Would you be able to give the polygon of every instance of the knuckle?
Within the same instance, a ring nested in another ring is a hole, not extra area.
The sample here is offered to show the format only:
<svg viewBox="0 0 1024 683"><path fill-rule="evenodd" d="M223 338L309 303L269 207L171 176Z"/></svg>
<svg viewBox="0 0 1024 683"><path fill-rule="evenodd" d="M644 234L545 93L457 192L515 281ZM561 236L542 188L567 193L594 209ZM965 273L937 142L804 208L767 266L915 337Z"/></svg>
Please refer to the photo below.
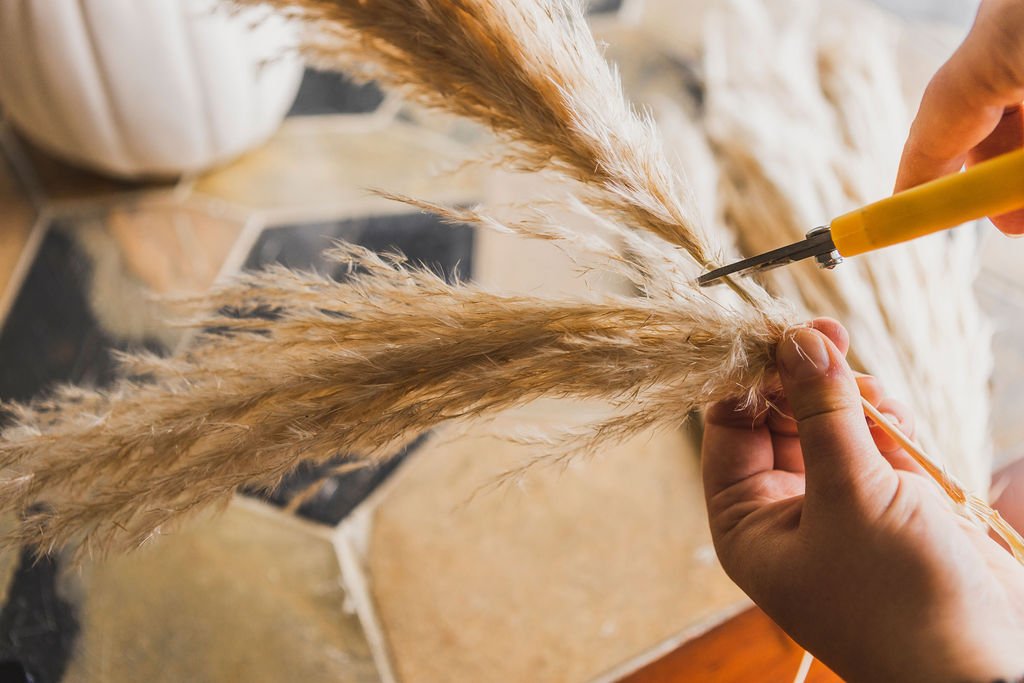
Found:
<svg viewBox="0 0 1024 683"><path fill-rule="evenodd" d="M815 397L815 400L806 403L794 412L798 423L802 424L831 419L836 416L848 414L852 411L859 411L860 406L859 401L850 396L844 395L828 395Z"/></svg>
<svg viewBox="0 0 1024 683"><path fill-rule="evenodd" d="M967 70L973 77L970 90L986 104L1002 102L1008 103L1015 99L1019 101L1024 90L1024 37L1019 30L1024 21L1024 3L1015 2L1009 4L1008 9L993 14L980 21L965 45L962 58L969 60L971 68Z"/></svg>
<svg viewBox="0 0 1024 683"><path fill-rule="evenodd" d="M1016 64L1005 55L997 54L988 65L986 69L979 71L976 83L981 99L986 103L996 103L1003 104L1019 98L1019 94L1022 88L1022 65Z"/></svg>

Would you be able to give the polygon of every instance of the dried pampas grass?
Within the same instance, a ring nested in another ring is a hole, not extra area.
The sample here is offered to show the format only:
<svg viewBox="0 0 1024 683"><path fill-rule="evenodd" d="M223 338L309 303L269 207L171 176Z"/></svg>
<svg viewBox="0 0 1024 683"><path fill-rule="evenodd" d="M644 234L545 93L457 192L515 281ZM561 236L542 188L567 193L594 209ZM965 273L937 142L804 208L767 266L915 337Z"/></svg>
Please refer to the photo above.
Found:
<svg viewBox="0 0 1024 683"><path fill-rule="evenodd" d="M471 418L546 396L612 399L620 413L588 430L586 444L622 438L652 426L676 424L704 402L751 391L760 385L781 330L768 327L757 311L635 298L565 302L495 295L467 285L452 286L427 271L409 269L359 248L344 247L337 256L361 271L345 283L279 269L246 276L192 304L223 311L195 321L206 330L187 352L170 359L139 355L123 359L124 371L144 381L123 381L104 393L64 389L50 401L16 407L20 428L7 431L0 445L0 464L6 473L0 507L29 511L15 532L18 540L49 550L73 542L88 550L138 545L165 524L187 512L226 499L241 486L272 488L301 461L325 462L343 448L369 459L389 455L419 434L444 421Z"/></svg>
<svg viewBox="0 0 1024 683"><path fill-rule="evenodd" d="M352 73L402 91L419 103L478 121L499 135L510 151L502 159L520 170L553 169L584 184L583 195L592 206L624 225L645 229L684 249L703 266L710 261L709 243L685 198L685 190L665 160L657 133L649 117L638 115L623 97L618 77L602 57L585 20L582 3L575 0L531 0L527 2L476 0L375 0L371 2L308 0L237 0L238 5L270 6L303 22L307 29L303 52L315 64Z"/></svg>
<svg viewBox="0 0 1024 683"><path fill-rule="evenodd" d="M250 275L190 305L202 334L174 358L126 357L124 371L133 377L102 393L65 388L50 400L13 408L19 423L0 440L0 509L25 512L13 538L48 551L72 543L85 553L134 547L178 517L226 499L241 486L271 488L302 460L323 461L343 449L370 459L387 455L417 434L446 420L476 417L542 396L600 397L617 403L619 414L586 430L584 444L627 435L650 426L681 421L689 411L715 399L755 395L772 364L773 349L792 320L790 310L754 285L735 289L745 303L728 306L711 301L682 275L685 263L707 264L715 247L700 230L650 122L627 105L613 71L601 57L577 3L560 0L385 0L371 3L325 0L234 3L267 4L303 21L308 30L305 49L321 64L359 66L358 73L399 87L426 104L488 124L508 145L504 158L522 169L553 171L580 183L573 205L605 227L606 237L586 240L547 221L543 211L506 226L475 210L447 215L496 229L516 231L596 253L653 296L571 302L505 297L463 285L450 287L435 277L352 248L341 248L338 255L358 272L345 284L281 270ZM649 232L651 241L639 239L622 224Z"/></svg>
<svg viewBox="0 0 1024 683"><path fill-rule="evenodd" d="M521 220L501 222L484 212L422 205L453 219L559 242L566 250L586 252L636 284L641 296L568 301L505 296L468 285L448 285L435 276L352 247L339 247L337 258L352 265L352 278L341 283L279 269L248 275L200 299L182 303L201 333L173 358L125 357L127 378L103 393L64 388L49 400L12 408L18 422L0 438L0 509L23 513L11 539L48 551L71 544L82 554L132 548L189 513L225 501L240 487L272 488L301 461L323 462L341 450L370 460L386 456L423 431L445 421L477 418L543 396L607 399L618 408L614 416L589 426L561 449L587 447L656 426L678 423L690 410L723 398L756 399L772 369L774 348L795 318L789 306L751 282L735 283L717 301L695 287L691 276L716 261L723 248L701 229L694 203L673 169L649 117L635 112L624 99L616 75L600 55L577 3L570 0L231 0L231 5L266 5L301 22L306 30L304 49L319 65L342 69L397 87L420 103L484 123L506 144L502 161L519 169L555 173L576 183L575 195L558 202L590 218L601 234L584 236L553 223L540 207Z"/></svg>

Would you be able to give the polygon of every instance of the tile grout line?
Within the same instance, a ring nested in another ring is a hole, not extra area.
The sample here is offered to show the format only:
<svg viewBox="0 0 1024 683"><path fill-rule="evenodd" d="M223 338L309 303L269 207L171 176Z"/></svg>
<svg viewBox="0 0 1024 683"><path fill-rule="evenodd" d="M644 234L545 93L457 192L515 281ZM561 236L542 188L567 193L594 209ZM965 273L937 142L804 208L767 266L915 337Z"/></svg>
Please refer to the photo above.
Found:
<svg viewBox="0 0 1024 683"><path fill-rule="evenodd" d="M266 226L261 212L253 212L243 223L239 233L220 266L211 286L215 287L239 272L245 261L246 257ZM196 334L198 330L186 329L173 350L174 353L179 353L185 350Z"/></svg>
<svg viewBox="0 0 1024 683"><path fill-rule="evenodd" d="M362 553L355 549L360 536L364 545L373 525L373 509L361 505L335 528L332 543L338 560L345 589L353 604L382 683L398 683L388 642L369 587L370 580L361 559Z"/></svg>
<svg viewBox="0 0 1024 683"><path fill-rule="evenodd" d="M45 209L38 213L31 227L28 237L19 254L15 265L3 289L0 293L0 333L4 330L7 318L42 244L44 236L49 232L49 227L53 219L50 211Z"/></svg>
<svg viewBox="0 0 1024 683"><path fill-rule="evenodd" d="M335 528L333 534L333 543L341 568L346 590L353 601L357 614L381 677L381 683L399 683L395 672L393 656L370 587L370 578L364 562L377 508L396 485L397 475L426 443L420 443L399 466L348 514Z"/></svg>
<svg viewBox="0 0 1024 683"><path fill-rule="evenodd" d="M326 204L312 207L288 206L265 208L256 212L263 217L267 228L273 228L287 225L323 222L334 222L362 218L367 216L392 217L414 213L418 214L429 213L415 207L370 194L360 200L351 200L333 205ZM479 195L468 191L453 191L449 193L438 193L433 201L443 205L472 204Z"/></svg>

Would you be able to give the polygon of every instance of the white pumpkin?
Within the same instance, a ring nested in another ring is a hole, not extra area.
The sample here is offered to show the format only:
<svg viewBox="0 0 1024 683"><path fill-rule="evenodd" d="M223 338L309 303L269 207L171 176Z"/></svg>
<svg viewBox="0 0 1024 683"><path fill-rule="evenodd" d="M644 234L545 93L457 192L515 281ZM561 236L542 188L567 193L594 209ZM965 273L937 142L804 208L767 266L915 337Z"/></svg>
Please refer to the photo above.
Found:
<svg viewBox="0 0 1024 683"><path fill-rule="evenodd" d="M224 162L263 142L278 127L296 94L303 67L293 51L292 27L272 16L214 12L212 0L0 0L0 103L15 126L38 145L73 162L123 177L168 176L205 169Z"/></svg>

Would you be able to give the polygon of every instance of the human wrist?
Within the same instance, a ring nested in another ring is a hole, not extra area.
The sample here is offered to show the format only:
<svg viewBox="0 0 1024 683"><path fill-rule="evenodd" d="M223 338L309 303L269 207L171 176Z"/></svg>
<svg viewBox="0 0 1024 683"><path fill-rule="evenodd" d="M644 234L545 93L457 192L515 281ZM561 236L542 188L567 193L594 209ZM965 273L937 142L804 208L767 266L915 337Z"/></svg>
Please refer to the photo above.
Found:
<svg viewBox="0 0 1024 683"><path fill-rule="evenodd" d="M1024 634L1018 634L1021 640L1017 641L1005 632L988 632L992 635L984 634L978 640L966 636L969 626L961 624L960 629L954 629L949 638L945 639L946 647L938 646L930 652L922 652L922 661L931 661L932 675L920 680L955 683L1024 683L1024 650L1016 642L1024 643Z"/></svg>
<svg viewBox="0 0 1024 683"><path fill-rule="evenodd" d="M993 662L951 665L942 657L930 656L922 663L914 664L914 657L907 657L889 667L870 666L864 669L844 673L844 679L852 683L875 683L881 680L886 680L907 682L918 681L925 683L1024 683L1024 669L1018 667L1010 669ZM999 673L1012 670L1014 674Z"/></svg>
<svg viewBox="0 0 1024 683"><path fill-rule="evenodd" d="M1004 637L1001 645L990 643L972 647L969 642L953 640L956 646L938 655L934 653L924 655L931 663L931 674L920 678L920 680L954 683L1024 683L1024 657L1020 654L1020 648L1008 645ZM901 680L916 680L911 677Z"/></svg>
<svg viewBox="0 0 1024 683"><path fill-rule="evenodd" d="M932 627L903 631L913 635L908 639L897 639L876 633L879 638L868 638L853 652L846 649L832 667L850 683L875 683L879 681L891 681L933 683L1024 683L1024 634L1009 633L1004 630L990 631L972 639L969 625L963 623L959 629L936 628L933 622Z"/></svg>

